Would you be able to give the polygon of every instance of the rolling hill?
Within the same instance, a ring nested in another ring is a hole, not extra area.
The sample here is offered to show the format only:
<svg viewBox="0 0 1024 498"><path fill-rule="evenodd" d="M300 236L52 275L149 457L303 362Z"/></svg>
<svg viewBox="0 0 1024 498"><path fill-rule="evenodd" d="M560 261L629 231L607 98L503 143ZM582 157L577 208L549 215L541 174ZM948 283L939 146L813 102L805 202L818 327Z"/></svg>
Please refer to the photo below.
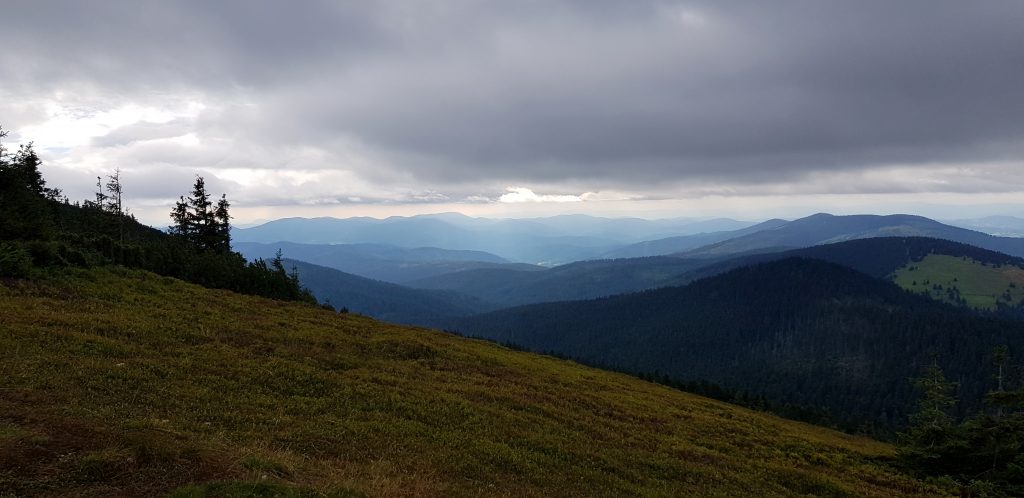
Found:
<svg viewBox="0 0 1024 498"><path fill-rule="evenodd" d="M888 445L758 413L612 373L439 332L395 326L352 315L341 315L311 306L211 290L145 272L111 268L63 271L41 280L0 281L0 495L27 496L359 496L943 496L954 492L904 476L888 463L894 452Z"/></svg>
<svg viewBox="0 0 1024 498"><path fill-rule="evenodd" d="M594 300L539 304L509 309L463 319L457 329L464 334L517 344L531 350L556 352L578 360L639 373L656 371L682 381L705 380L764 396L776 402L828 409L834 420L848 427L869 426L891 429L903 424L913 395L909 379L936 355L949 376L959 379L964 410L977 406L990 381L988 354L997 345L1006 344L1019 355L1024 349L1024 323L983 318L968 310L957 308L906 292L890 282L829 262L794 257L740 268L683 286Z"/></svg>
<svg viewBox="0 0 1024 498"><path fill-rule="evenodd" d="M329 303L335 307L394 323L437 327L442 328L448 325L451 318L476 314L497 309L496 305L451 291L416 289L360 277L333 269L300 261L284 259L285 268L296 268L301 285L311 291L320 303Z"/></svg>
<svg viewBox="0 0 1024 498"><path fill-rule="evenodd" d="M848 267L878 278L889 279L910 292L925 294L935 299L984 310L1000 309L1005 316L1023 316L1021 289L1024 285L1024 259L948 240L920 237L879 237L834 243L775 253L762 253L728 259L694 269L679 276L670 283L674 285L685 285L695 280L721 274L736 268L793 257L803 257L827 261Z"/></svg>
<svg viewBox="0 0 1024 498"><path fill-rule="evenodd" d="M755 225L735 230L726 231L708 232L663 238L635 243L606 253L602 257L608 259L645 257L666 255L698 248L764 230L776 228L786 223L786 220L772 219Z"/></svg>
<svg viewBox="0 0 1024 498"><path fill-rule="evenodd" d="M290 242L262 243L236 242L233 247L249 259L261 258L270 260L280 248L285 258L304 261L371 279L394 283L401 283L443 274L483 268L503 268L519 270L539 270L544 268L531 265L509 262L503 258L481 251L453 250L428 247L404 248L380 244L302 244Z"/></svg>
<svg viewBox="0 0 1024 498"><path fill-rule="evenodd" d="M838 216L827 214L817 214L789 222L772 229L760 231L689 251L677 253L679 257L720 257L724 255L738 254L761 250L778 250L788 248L799 248L848 240L878 237L904 237L913 236L946 239L1016 256L1024 256L1024 238L998 237L975 231L946 225L924 217L907 215L891 215L887 216L865 215Z"/></svg>
<svg viewBox="0 0 1024 498"><path fill-rule="evenodd" d="M932 254L970 258L989 265L1012 265L1024 263L1024 259L954 241L924 237L877 237L839 242L777 252L760 252L718 260L685 273L670 282L673 285L685 285L695 280L721 274L733 269L793 257L802 257L826 261L845 266L878 278L888 278L899 270Z"/></svg>
<svg viewBox="0 0 1024 498"><path fill-rule="evenodd" d="M680 274L716 262L710 259L687 259L663 256L659 257L582 261L539 271L522 271L499 268L471 270L435 276L408 282L409 286L423 289L448 290L475 297L504 307L552 301L585 299L632 292L668 285Z"/></svg>

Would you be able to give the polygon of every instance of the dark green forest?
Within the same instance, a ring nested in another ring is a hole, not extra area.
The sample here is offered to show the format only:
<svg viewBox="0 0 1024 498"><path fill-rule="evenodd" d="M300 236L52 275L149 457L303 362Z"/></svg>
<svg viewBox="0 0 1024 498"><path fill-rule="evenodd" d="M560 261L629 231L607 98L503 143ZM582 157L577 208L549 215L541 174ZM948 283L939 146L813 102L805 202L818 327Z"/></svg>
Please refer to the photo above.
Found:
<svg viewBox="0 0 1024 498"><path fill-rule="evenodd" d="M916 395L908 379L916 377L935 356L948 373L958 379L959 416L977 411L990 384L992 348L1003 343L1024 352L1024 323L988 317L907 293L890 283L833 263L801 258L788 259L741 268L682 287L661 289L597 300L541 304L503 310L461 320L457 329L464 334L518 344L535 351L556 352L578 360L644 374L654 373L677 382L707 381L779 404L826 411L834 423L845 429L886 435L905 426Z"/></svg>
<svg viewBox="0 0 1024 498"><path fill-rule="evenodd" d="M650 381L780 415L898 442L900 465L920 475L955 480L967 496L1019 496L1024 494L1024 367L1012 354L1024 350L1024 323L996 314L984 314L904 291L892 283L827 261L793 257L743 267L685 286L588 301L550 303L512 308L461 320L457 333L493 340L639 376ZM978 252L966 247L953 248L991 264L1016 264L996 253ZM846 251L848 264L870 252ZM904 255L875 266L880 269L914 253L896 251ZM892 240L882 244L904 248L908 242ZM910 243L923 248L932 243L923 238Z"/></svg>
<svg viewBox="0 0 1024 498"><path fill-rule="evenodd" d="M311 294L301 288L296 275L287 271L279 257L267 263L262 259L250 262L230 248L230 205L225 195L214 204L202 178L198 176L188 197L182 196L172 212L172 225L167 233L141 224L125 210L122 201L124 189L120 172L116 171L104 182L98 177L96 198L74 203L57 189L48 187L39 169L41 162L31 143L21 146L16 152L11 153L0 144L0 277L25 277L36 271L73 267L116 265L141 269L210 287L287 300L315 302Z"/></svg>

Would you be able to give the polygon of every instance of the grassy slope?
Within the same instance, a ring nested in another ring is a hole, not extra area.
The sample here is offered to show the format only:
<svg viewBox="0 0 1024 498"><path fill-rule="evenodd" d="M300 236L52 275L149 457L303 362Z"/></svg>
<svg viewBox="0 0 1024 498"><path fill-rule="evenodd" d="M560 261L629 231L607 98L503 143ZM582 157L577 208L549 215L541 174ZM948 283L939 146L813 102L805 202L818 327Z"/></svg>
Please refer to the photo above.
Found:
<svg viewBox="0 0 1024 498"><path fill-rule="evenodd" d="M264 483L219 487L222 493L305 489L310 495L366 496L738 496L859 496L936 495L938 491L893 471L883 462L893 454L891 446L734 407L627 377L437 332L389 325L358 316L337 315L317 308L209 290L147 273L105 269L54 277L42 282L7 282L0 286L0 495L152 496L193 483L231 480ZM213 488L193 487L178 491L180 496L199 496Z"/></svg>
<svg viewBox="0 0 1024 498"><path fill-rule="evenodd" d="M1007 304L1018 304L1024 297L1024 269L1011 265L991 265L982 263L969 258L932 254L917 262L910 263L894 273L894 281L903 288L916 292L928 291L930 296L938 300L952 301L945 289L956 288L969 306L981 309L994 310L998 301ZM1010 301L1002 297L1005 293L1009 293ZM934 289L934 285L941 285L942 289Z"/></svg>

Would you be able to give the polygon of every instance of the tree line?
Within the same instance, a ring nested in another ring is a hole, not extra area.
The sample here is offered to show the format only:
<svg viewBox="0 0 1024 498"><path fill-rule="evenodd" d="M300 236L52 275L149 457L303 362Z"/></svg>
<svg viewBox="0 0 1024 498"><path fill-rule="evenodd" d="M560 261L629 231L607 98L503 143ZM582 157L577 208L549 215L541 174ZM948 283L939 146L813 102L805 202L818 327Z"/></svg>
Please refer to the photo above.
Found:
<svg viewBox="0 0 1024 498"><path fill-rule="evenodd" d="M31 143L21 145L16 153L9 153L1 139L7 135L0 129L0 277L29 277L35 272L68 267L90 267L112 264L141 269L211 287L274 298L315 303L315 298L299 285L297 273L286 271L280 257L268 262L261 259L250 262L230 248L230 204L224 194L215 203L207 191L204 179L198 175L189 197L181 196L170 213L172 223L167 233L139 223L123 206L124 189L120 170L115 170L105 183L98 177L95 199L74 203L58 189L48 187L39 168L42 164Z"/></svg>

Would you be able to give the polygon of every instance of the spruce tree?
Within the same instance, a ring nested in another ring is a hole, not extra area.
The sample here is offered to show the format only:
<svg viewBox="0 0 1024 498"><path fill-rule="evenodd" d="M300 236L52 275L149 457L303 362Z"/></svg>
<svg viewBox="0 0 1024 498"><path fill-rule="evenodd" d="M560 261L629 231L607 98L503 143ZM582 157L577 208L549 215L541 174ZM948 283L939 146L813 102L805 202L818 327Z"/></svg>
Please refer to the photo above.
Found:
<svg viewBox="0 0 1024 498"><path fill-rule="evenodd" d="M185 201L184 196L180 196L170 214L173 224L169 228L169 232L174 235L178 236L190 241L192 240L192 232L191 221L188 209L188 203Z"/></svg>
<svg viewBox="0 0 1024 498"><path fill-rule="evenodd" d="M914 380L914 384L922 391L922 396L917 405L917 411L910 416L910 426L906 432L901 435L899 451L901 458L913 467L924 472L941 474L955 472L958 466L957 461L965 448L965 444L960 430L950 413L956 404L956 399L953 395L956 385L948 381L936 359L926 369L923 376Z"/></svg>
<svg viewBox="0 0 1024 498"><path fill-rule="evenodd" d="M179 197L170 214L173 223L169 228L170 233L180 236L191 244L196 249L218 253L227 253L231 252L230 243L230 216L229 212L230 204L223 194L218 201L215 208L207 191L204 178L198 175L189 198Z"/></svg>
<svg viewBox="0 0 1024 498"><path fill-rule="evenodd" d="M122 200L123 189L120 178L120 169L116 168L113 174L108 176L108 180L105 186L107 194L105 209L109 212L120 215L124 214Z"/></svg>
<svg viewBox="0 0 1024 498"><path fill-rule="evenodd" d="M49 237L52 226L52 213L47 198L51 195L59 195L58 191L47 189L39 168L41 163L31 144L22 145L12 157L0 142L0 220L0 240L31 239L44 239ZM6 132L0 131L0 139L6 136Z"/></svg>
<svg viewBox="0 0 1024 498"><path fill-rule="evenodd" d="M39 169L42 163L34 150L32 142L20 146L18 151L14 156L11 164L20 170L20 174L26 188L37 195L44 197L47 191L41 172Z"/></svg>
<svg viewBox="0 0 1024 498"><path fill-rule="evenodd" d="M192 244L201 249L210 249L215 243L215 223L210 196L205 187L205 181L202 176L197 176L191 195L188 199L190 225L192 229Z"/></svg>
<svg viewBox="0 0 1024 498"><path fill-rule="evenodd" d="M218 201L214 214L216 232L217 250L220 252L227 252L231 251L230 220L229 208L230 204L223 193L221 197Z"/></svg>

